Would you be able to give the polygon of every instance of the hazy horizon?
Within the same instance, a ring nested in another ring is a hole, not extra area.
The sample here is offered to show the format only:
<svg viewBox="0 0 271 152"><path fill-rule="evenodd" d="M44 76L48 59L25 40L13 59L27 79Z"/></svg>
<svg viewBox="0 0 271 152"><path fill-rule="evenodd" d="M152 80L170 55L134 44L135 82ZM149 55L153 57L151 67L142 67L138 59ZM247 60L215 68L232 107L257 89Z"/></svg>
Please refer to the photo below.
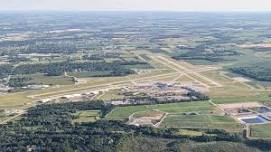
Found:
<svg viewBox="0 0 271 152"><path fill-rule="evenodd" d="M248 12L259 12L271 11L271 0L208 0L192 0L188 1L184 0L24 0L23 2L20 0L0 0L0 11L163 11L186 12Z"/></svg>

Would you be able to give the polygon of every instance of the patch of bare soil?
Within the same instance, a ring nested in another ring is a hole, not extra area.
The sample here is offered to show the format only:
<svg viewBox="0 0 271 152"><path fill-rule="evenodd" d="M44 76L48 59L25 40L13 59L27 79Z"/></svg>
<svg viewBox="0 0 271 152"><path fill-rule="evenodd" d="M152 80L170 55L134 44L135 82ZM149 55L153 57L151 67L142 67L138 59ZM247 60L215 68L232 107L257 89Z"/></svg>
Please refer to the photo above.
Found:
<svg viewBox="0 0 271 152"><path fill-rule="evenodd" d="M129 122L128 122L129 124L139 126L143 125L147 125L156 126L154 125L160 122L160 121L166 113L158 111L151 111L149 112L137 114L134 114L129 117Z"/></svg>

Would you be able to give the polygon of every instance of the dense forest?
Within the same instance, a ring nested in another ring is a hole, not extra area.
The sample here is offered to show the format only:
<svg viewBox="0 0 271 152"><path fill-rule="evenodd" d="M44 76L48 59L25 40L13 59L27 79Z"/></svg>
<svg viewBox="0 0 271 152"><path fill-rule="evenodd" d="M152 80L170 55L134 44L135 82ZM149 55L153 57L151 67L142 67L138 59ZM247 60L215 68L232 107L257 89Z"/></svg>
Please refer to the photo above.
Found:
<svg viewBox="0 0 271 152"><path fill-rule="evenodd" d="M103 118L112 109L112 105L103 103L102 101L89 101L87 102L66 103L56 104L45 104L30 108L27 113L23 115L21 119L7 124L0 126L0 147L1 151L24 151L28 150L37 151L104 151L181 151L210 151L209 147L213 147L212 151L223 151L227 152L234 151L257 151L254 147L260 148L262 150L271 150L271 142L262 140L247 140L242 138L242 135L232 133L228 133L222 130L212 129L203 130L205 134L198 136L178 135L178 129L162 128L140 127L128 125L118 121L109 121ZM101 111L100 115L102 119L93 123L74 123L73 120L74 113L83 110L99 110ZM215 141L218 143L213 143Z"/></svg>
<svg viewBox="0 0 271 152"><path fill-rule="evenodd" d="M9 86L12 87L23 87L27 85L32 85L28 83L27 82L32 79L30 77L22 76L17 76L19 77L14 77L10 78L9 82L8 83Z"/></svg>
<svg viewBox="0 0 271 152"><path fill-rule="evenodd" d="M20 74L29 74L40 73L44 73L48 76L56 76L61 75L66 71L67 72L80 71L87 71L91 72L98 71L111 71L112 76L120 75L124 75L133 73L133 71L125 68L121 65L126 64L130 64L128 63L114 62L110 63L102 62L55 62L57 63L39 64L30 64L20 65L14 68L12 72L13 75Z"/></svg>
<svg viewBox="0 0 271 152"><path fill-rule="evenodd" d="M0 65L0 78L3 78L10 74L11 74L13 66L9 64L2 64L4 65Z"/></svg>
<svg viewBox="0 0 271 152"><path fill-rule="evenodd" d="M265 62L263 63L259 63L246 66L237 67L231 68L231 72L232 71L235 73L243 75L257 80L264 81L271 81L271 63L269 62Z"/></svg>
<svg viewBox="0 0 271 152"><path fill-rule="evenodd" d="M232 56L237 56L241 54L232 48L225 48L213 47L215 46L210 47L212 44L209 46L206 44L203 45L201 45L194 47L187 47L181 46L177 47L177 51L172 54L172 58L176 59L195 60L204 60L212 62L218 62L230 60L225 57Z"/></svg>

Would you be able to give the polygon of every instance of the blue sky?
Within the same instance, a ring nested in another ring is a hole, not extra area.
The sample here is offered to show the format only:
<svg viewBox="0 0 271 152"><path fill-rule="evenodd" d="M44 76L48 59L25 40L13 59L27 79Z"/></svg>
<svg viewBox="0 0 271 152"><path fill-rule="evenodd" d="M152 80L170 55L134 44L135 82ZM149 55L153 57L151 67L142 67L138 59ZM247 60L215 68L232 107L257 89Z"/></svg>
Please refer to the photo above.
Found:
<svg viewBox="0 0 271 152"><path fill-rule="evenodd" d="M0 0L0 10L129 10L133 11L140 10L159 11L157 10L168 11L271 11L271 0Z"/></svg>

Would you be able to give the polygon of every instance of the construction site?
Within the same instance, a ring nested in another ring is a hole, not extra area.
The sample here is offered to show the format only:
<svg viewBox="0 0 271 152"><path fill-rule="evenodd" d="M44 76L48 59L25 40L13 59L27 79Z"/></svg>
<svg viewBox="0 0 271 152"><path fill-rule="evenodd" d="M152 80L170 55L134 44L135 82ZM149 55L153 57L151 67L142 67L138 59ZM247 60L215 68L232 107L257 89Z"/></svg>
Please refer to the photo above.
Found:
<svg viewBox="0 0 271 152"><path fill-rule="evenodd" d="M236 120L245 125L254 125L270 123L271 121L271 108L262 104L256 102L253 102L249 103L242 103L226 104L222 104L218 106L220 109L224 111L226 115L230 115L232 117Z"/></svg>

